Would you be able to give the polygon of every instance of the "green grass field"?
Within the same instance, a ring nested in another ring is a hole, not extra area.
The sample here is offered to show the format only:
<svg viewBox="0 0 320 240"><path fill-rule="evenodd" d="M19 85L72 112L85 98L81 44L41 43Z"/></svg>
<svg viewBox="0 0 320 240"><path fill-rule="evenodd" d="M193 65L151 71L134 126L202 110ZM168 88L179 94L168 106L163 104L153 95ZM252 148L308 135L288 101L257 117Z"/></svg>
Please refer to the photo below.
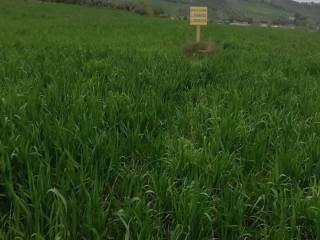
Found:
<svg viewBox="0 0 320 240"><path fill-rule="evenodd" d="M138 16L123 12L87 7L14 0L0 0L0 239L147 239L208 239L320 239L320 33L211 25L204 30L204 38L214 40L217 45L216 56L201 60L185 57L182 50L184 43L194 38L194 30L188 23Z"/></svg>

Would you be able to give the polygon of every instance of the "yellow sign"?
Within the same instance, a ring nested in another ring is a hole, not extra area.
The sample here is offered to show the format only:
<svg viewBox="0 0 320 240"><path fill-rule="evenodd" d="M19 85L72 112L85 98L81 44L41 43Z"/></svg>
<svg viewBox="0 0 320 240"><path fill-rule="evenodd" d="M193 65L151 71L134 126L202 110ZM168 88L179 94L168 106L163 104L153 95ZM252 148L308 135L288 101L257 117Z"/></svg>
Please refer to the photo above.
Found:
<svg viewBox="0 0 320 240"><path fill-rule="evenodd" d="M190 7L190 23L191 25L202 26L207 25L208 13L208 8L206 7Z"/></svg>

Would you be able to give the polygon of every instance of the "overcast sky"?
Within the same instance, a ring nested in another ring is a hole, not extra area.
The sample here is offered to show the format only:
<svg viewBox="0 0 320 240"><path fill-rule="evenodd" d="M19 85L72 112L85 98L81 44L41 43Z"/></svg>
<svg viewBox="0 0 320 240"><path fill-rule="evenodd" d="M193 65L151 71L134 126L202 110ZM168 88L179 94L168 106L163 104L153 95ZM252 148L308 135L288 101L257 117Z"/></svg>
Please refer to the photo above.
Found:
<svg viewBox="0 0 320 240"><path fill-rule="evenodd" d="M296 0L294 1L301 2L315 2L320 3L320 0Z"/></svg>

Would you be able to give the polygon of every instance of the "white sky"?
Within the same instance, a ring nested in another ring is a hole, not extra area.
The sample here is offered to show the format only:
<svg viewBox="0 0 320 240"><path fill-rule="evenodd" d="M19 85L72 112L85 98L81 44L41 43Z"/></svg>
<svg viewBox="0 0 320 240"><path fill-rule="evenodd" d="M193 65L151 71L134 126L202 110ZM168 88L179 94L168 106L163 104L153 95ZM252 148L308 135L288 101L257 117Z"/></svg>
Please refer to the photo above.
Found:
<svg viewBox="0 0 320 240"><path fill-rule="evenodd" d="M313 2L320 3L320 0L296 0L294 1L301 2Z"/></svg>

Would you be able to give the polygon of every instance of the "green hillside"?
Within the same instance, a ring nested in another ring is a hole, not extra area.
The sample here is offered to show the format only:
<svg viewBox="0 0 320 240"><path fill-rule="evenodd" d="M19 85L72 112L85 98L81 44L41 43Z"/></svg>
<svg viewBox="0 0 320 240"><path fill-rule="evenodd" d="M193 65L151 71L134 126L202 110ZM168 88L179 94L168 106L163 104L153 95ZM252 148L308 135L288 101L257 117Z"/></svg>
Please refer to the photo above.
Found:
<svg viewBox="0 0 320 240"><path fill-rule="evenodd" d="M154 4L158 4L164 6L166 2L170 8L174 5L174 9L180 8L180 11L175 11L175 14L181 14L181 12L187 12L187 7L191 5L205 5L209 7L210 13L210 17L213 19L225 19L236 18L240 19L251 18L255 21L270 21L280 19L285 19L298 13L306 17L311 21L316 22L320 22L320 4L303 4L288 0L196 0L192 1L188 0L151 0Z"/></svg>
<svg viewBox="0 0 320 240"><path fill-rule="evenodd" d="M299 3L292 0L40 0L48 2L68 3L82 5L88 5L126 10L143 15L166 16L178 17L185 19L189 17L189 7L192 5L203 5L208 7L209 11L209 18L212 20L245 22L254 23L267 23L277 25L293 25L307 27L314 30L320 29L320 4L315 4Z"/></svg>
<svg viewBox="0 0 320 240"><path fill-rule="evenodd" d="M187 57L182 51L184 44L194 38L194 29L187 22L149 17L104 8L15 0L0 0L0 239L38 239L54 240L85 239L189 240L276 239L318 239L320 235L320 123L320 34L301 31L238 27L210 24L203 30L203 39L216 41L216 55L201 59Z"/></svg>
<svg viewBox="0 0 320 240"><path fill-rule="evenodd" d="M157 6L164 10L164 13L169 15L172 16L176 16L180 14L182 11L182 13L186 13L190 5L190 4L182 2L180 3L175 1L159 0L152 0L150 1L153 6Z"/></svg>

